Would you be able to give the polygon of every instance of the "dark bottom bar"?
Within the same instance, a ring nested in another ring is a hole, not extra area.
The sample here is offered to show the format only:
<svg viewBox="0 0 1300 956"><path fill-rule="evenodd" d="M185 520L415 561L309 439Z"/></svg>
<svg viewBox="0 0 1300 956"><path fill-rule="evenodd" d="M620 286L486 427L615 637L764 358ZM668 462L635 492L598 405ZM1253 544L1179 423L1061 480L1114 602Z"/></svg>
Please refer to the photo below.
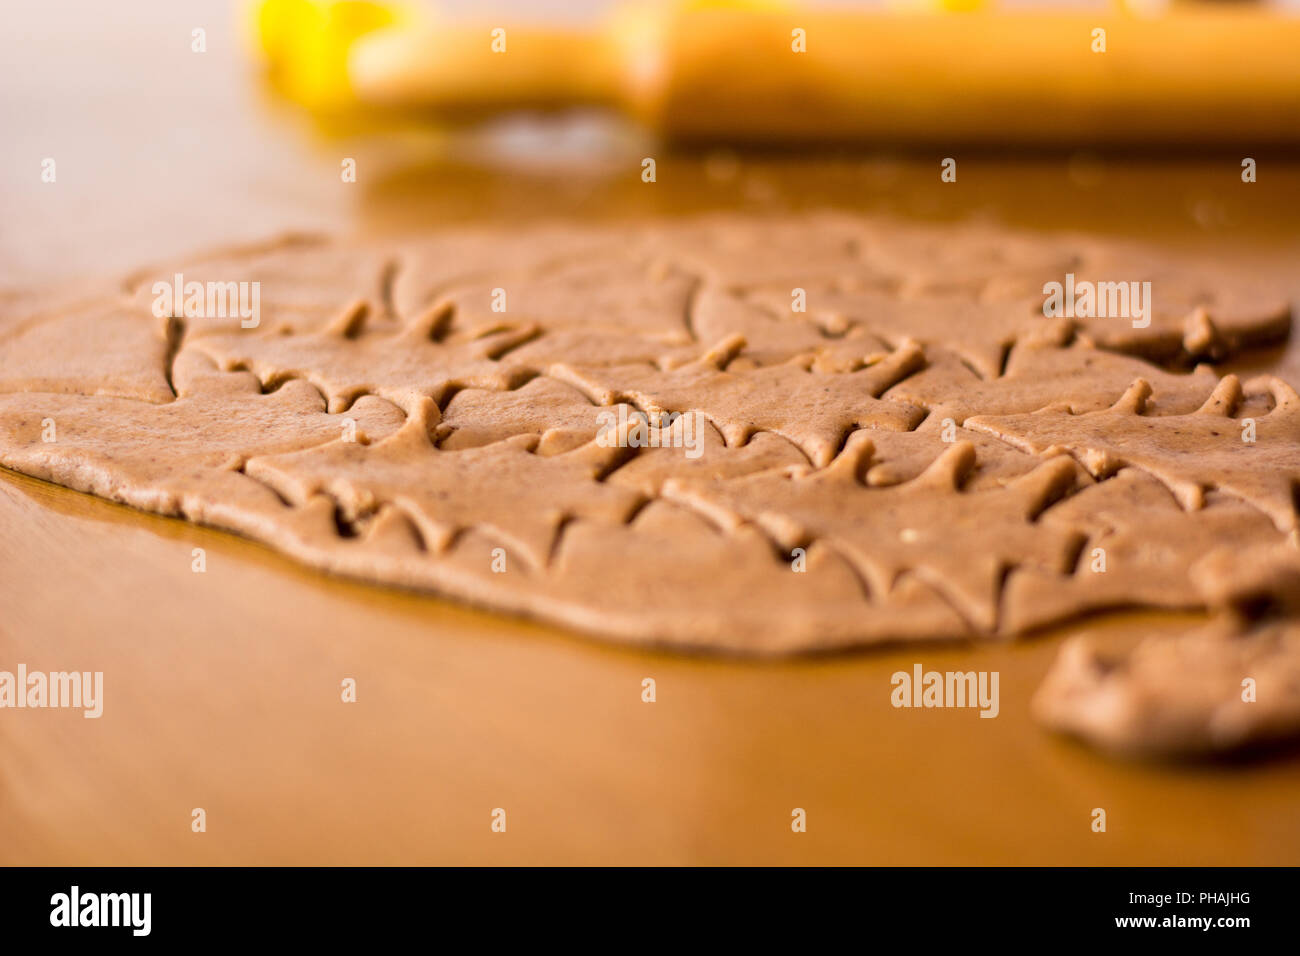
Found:
<svg viewBox="0 0 1300 956"><path fill-rule="evenodd" d="M1294 869L827 869L793 872L786 870L570 870L542 874L531 870L311 869L47 869L0 870L4 888L0 910L6 941L56 942L61 936L82 944L142 939L203 943L281 940L298 944L401 941L418 932L460 930L492 942L516 927L539 944L552 940L660 940L662 944L705 936L813 941L844 933L864 941L887 929L913 936L926 947L947 939L986 943L1128 937L1149 942L1207 938L1229 945L1260 931L1278 933L1293 921Z"/></svg>

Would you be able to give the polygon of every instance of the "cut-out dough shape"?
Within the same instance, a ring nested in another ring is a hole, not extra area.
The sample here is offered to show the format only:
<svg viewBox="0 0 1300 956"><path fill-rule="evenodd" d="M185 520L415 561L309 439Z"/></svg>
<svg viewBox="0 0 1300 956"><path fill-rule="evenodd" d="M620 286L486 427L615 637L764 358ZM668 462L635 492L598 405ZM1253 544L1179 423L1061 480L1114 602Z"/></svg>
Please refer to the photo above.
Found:
<svg viewBox="0 0 1300 956"><path fill-rule="evenodd" d="M236 333L206 336L194 344L227 369L248 368L264 383L273 384L289 378L303 378L312 382L327 396L331 410L346 410L360 395L377 394L410 411L426 396L441 405L459 388L506 389L523 384L535 373L516 362L496 359L534 334L532 329L510 329L455 343L434 342L429 331L409 328L399 333L374 333L353 337L332 333L277 337L246 336Z"/></svg>
<svg viewBox="0 0 1300 956"><path fill-rule="evenodd" d="M869 431L854 432L844 450L829 467L814 472L803 466L724 482L701 483L675 480L665 484L664 495L695 507L729 528L748 520L761 526L786 550L818 540L836 547L859 569L874 594L888 594L900 573L910 571L949 597L975 626L986 631L996 627L999 584L1006 569L1030 563L1060 572L1072 563L1082 536L1075 531L1034 524L1037 514L1075 484L1076 468L1068 458L1055 458L1000 488L964 494L959 487L976 462L973 444L955 443L918 478L900 485L871 489L859 480L873 452Z"/></svg>
<svg viewBox="0 0 1300 956"><path fill-rule="evenodd" d="M459 531L476 526L507 542L536 569L546 564L561 524L576 517L596 518L615 525L626 520L640 501L640 494L597 480L632 452L621 446L602 447L594 441L574 451L546 458L532 453L538 439L528 434L464 451L441 451L433 446L426 421L414 414L395 435L369 446L341 441L285 455L253 457L246 466L247 474L271 486L291 502L301 503L324 491L335 499L348 520L373 512L383 503L395 504L415 522L431 551L444 551Z"/></svg>
<svg viewBox="0 0 1300 956"><path fill-rule="evenodd" d="M1225 547L1238 559L1251 548L1281 544L1282 537L1265 514L1242 501L1213 492L1207 495L1204 509L1186 512L1156 478L1127 467L1111 478L1088 487L1046 511L1040 520L1044 525L1075 530L1088 537L1073 575L1063 577L1033 568L1019 569L1009 577L1004 593L1004 629L1011 633L1021 633L1095 611L1136 607L1155 607L1194 610L1211 603L1192 571L1208 553Z"/></svg>
<svg viewBox="0 0 1300 956"><path fill-rule="evenodd" d="M880 400L875 396L925 363L921 349L908 343L875 364L851 373L829 374L810 370L808 360L735 372L726 367L745 345L739 336L718 344L698 361L666 371L640 366L587 369L556 365L550 374L577 386L602 405L625 400L650 413L699 411L721 431L728 445L741 446L757 431L774 431L799 446L816 466L825 466L834 456L845 433L853 427L868 426L905 430L915 426L925 415L918 407Z"/></svg>
<svg viewBox="0 0 1300 956"><path fill-rule="evenodd" d="M1151 389L1147 382L1139 379L1113 407L1077 416L1066 410L1047 410L1025 415L973 417L966 420L966 427L987 432L1035 454L1048 454L1064 449L1076 456L1095 477L1107 477L1123 466L1138 467L1163 481L1187 511L1201 508L1206 491L1214 488L1249 502L1269 516L1280 531L1287 533L1297 530L1294 489L1300 473L1300 399L1289 385L1272 377L1251 384L1271 393L1276 406L1252 423L1231 417L1242 398L1242 387L1235 376L1226 376L1197 411L1183 415L1152 416L1143 414Z"/></svg>

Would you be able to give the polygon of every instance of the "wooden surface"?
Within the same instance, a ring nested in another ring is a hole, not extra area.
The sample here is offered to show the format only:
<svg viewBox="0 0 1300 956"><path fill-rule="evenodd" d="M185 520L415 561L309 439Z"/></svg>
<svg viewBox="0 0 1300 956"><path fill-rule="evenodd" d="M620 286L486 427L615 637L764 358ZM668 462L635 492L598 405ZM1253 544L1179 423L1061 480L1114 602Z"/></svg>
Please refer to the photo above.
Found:
<svg viewBox="0 0 1300 956"><path fill-rule="evenodd" d="M1014 645L933 647L764 664L631 651L422 597L325 578L251 543L0 472L0 668L104 670L105 716L91 721L72 711L0 711L0 863L1150 863L1300 863L1300 757L1198 767L1145 766L1111 760L1045 733L1028 718L1028 699L1057 650L1059 632ZM0 281L13 284L107 274L206 245L302 228L371 233L456 220L677 215L702 209L836 206L938 220L979 215L1036 229L1073 228L1295 263L1300 165L1261 155L1258 184L1241 184L1238 157L960 157L957 184L939 184L938 157L664 155L653 187L639 182L639 158L650 148L630 133L572 123L559 135L521 124L478 139L316 128L257 89L223 5L48 3L20 8L0 43L0 124L11 147L0 160ZM1001 715L891 709L889 674L919 661L927 668L1000 671ZM1085 623L1119 641L1186 624L1187 618L1147 615ZM1250 357L1252 367L1300 369L1295 350ZM359 183L338 181L342 156L358 158ZM209 53L189 53L190 29L207 27ZM39 183L42 157L58 158L58 183ZM1107 809L1108 833L1090 832L1091 808ZM791 808L808 811L808 833L790 832ZM357 680L358 703L340 702L340 681ZM191 572L191 548L207 549L207 573ZM656 678L658 702L641 703L642 678ZM192 808L207 810L207 833L190 832ZM494 807L507 810L507 833L489 831Z"/></svg>

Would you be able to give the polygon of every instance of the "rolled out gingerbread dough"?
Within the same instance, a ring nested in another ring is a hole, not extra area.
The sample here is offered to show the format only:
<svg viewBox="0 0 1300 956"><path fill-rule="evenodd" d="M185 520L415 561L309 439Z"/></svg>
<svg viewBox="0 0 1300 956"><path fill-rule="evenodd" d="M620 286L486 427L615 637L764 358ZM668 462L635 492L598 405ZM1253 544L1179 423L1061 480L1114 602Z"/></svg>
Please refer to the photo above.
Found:
<svg viewBox="0 0 1300 956"><path fill-rule="evenodd" d="M783 218L718 217L647 226L442 231L387 241L339 242L302 236L142 271L97 295L0 297L0 465L69 487L251 536L325 571L434 593L575 628L603 638L751 655L822 651L886 642L1010 637L1101 610L1131 607L1199 609L1225 606L1224 575L1202 561L1210 551L1295 550L1300 469L1300 399L1287 382L1217 375L1212 363L1289 334L1290 310L1277 280L1080 237L1023 235L985 226L924 227L826 214ZM1039 697L1043 719L1106 745L1137 750L1216 749L1300 731L1297 645L1288 613L1268 630L1243 625L1148 647L1121 672L1074 646ZM1132 315L1105 314L1114 301L1045 314L1045 288L1069 275L1071 286L1151 282L1151 298ZM1253 674L1269 706L1246 712L1227 704L1228 689Z"/></svg>

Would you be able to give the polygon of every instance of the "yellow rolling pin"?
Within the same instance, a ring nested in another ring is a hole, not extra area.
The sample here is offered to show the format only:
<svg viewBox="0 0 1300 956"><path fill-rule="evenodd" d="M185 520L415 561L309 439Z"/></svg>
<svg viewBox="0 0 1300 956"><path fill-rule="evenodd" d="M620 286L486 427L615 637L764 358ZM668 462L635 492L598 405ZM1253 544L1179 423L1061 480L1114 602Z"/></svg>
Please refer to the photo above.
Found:
<svg viewBox="0 0 1300 956"><path fill-rule="evenodd" d="M375 23L321 43L320 27L282 38L283 44L334 49L328 95L315 105L394 109L456 119L471 119L513 110L600 106L631 113L670 140L795 145L863 142L1055 146L1092 145L1256 145L1300 143L1300 17L1261 7L1185 4L1150 18L1118 9L1101 11L852 11L766 3L695 3L622 7L592 30L545 29L501 18L479 23L441 22L425 8L365 5ZM266 8L355 6L348 1L268 0ZM273 68L293 58L267 44Z"/></svg>

